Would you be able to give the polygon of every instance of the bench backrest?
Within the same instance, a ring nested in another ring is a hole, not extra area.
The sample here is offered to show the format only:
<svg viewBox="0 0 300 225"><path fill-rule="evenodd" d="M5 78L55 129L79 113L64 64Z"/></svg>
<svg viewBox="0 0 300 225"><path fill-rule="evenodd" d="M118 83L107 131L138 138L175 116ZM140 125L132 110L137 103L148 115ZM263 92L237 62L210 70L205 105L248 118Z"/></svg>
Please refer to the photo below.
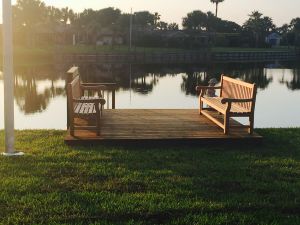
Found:
<svg viewBox="0 0 300 225"><path fill-rule="evenodd" d="M68 121L73 121L74 117L74 107L75 105L73 99L78 99L81 97L80 94L80 78L78 74L71 82L67 84L67 101L68 113ZM72 127L72 123L74 126L73 122L70 122L70 126Z"/></svg>
<svg viewBox="0 0 300 225"><path fill-rule="evenodd" d="M81 77L77 76L72 80L72 82L68 84L67 89L67 93L68 103L70 107L70 110L74 108L73 103L73 99L80 99L81 95L80 84L80 78Z"/></svg>
<svg viewBox="0 0 300 225"><path fill-rule="evenodd" d="M245 99L253 99L253 101L252 102L242 103L234 103L250 111L253 111L255 106L256 92L256 84L252 84L242 81L235 79L222 75L221 80L221 86L220 97L226 98Z"/></svg>

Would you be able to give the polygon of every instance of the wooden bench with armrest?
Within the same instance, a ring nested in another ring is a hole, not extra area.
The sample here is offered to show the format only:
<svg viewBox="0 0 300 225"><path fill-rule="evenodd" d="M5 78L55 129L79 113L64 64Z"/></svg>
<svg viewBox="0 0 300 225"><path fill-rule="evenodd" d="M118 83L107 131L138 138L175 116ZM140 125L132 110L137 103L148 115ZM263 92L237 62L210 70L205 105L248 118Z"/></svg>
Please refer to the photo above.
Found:
<svg viewBox="0 0 300 225"><path fill-rule="evenodd" d="M254 123L254 113L257 89L256 84L252 84L235 79L222 75L221 78L221 85L217 87L201 86L197 86L195 90L200 91L199 100L200 105L199 110L200 115L204 115L215 123L219 126L224 129L224 134L228 134L229 130L229 125L230 117L249 117L249 126L247 126L251 135L253 133ZM209 112L210 109L213 109L224 115L224 124L212 116ZM205 92L209 89L220 89L220 95L216 97L205 96ZM204 103L211 108L203 108Z"/></svg>
<svg viewBox="0 0 300 225"><path fill-rule="evenodd" d="M106 102L102 97L102 91L106 89L104 85L87 85L81 84L79 75L73 79L73 81L67 85L67 94L69 111L70 127L70 133L73 137L75 129L97 129L97 135L100 135L100 117L102 116L103 106ZM95 126L79 126L81 127L75 125L75 117L94 117L95 122ZM99 96L85 96L84 93L85 91L92 92L97 92Z"/></svg>

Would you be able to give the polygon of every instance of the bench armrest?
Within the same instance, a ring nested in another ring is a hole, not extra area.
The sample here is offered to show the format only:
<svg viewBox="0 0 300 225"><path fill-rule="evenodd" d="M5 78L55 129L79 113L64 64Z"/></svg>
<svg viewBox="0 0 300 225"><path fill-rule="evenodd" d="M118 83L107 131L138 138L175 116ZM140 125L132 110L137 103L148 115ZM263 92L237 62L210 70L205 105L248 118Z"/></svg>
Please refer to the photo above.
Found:
<svg viewBox="0 0 300 225"><path fill-rule="evenodd" d="M101 98L94 98L90 99L74 99L72 100L76 103L92 103L97 104L101 103L99 104L104 105L106 103L105 99Z"/></svg>
<svg viewBox="0 0 300 225"><path fill-rule="evenodd" d="M211 89L221 89L221 86L196 86L196 91L206 90Z"/></svg>
<svg viewBox="0 0 300 225"><path fill-rule="evenodd" d="M242 103L251 102L254 100L252 99L239 99L227 98L223 98L221 101L222 104L229 103Z"/></svg>
<svg viewBox="0 0 300 225"><path fill-rule="evenodd" d="M117 84L115 83L81 83L81 85L88 86L95 86L99 85L110 86L114 86Z"/></svg>
<svg viewBox="0 0 300 225"><path fill-rule="evenodd" d="M81 85L81 89L84 90L90 90L97 91L106 90L106 86L104 85L97 85L93 86Z"/></svg>

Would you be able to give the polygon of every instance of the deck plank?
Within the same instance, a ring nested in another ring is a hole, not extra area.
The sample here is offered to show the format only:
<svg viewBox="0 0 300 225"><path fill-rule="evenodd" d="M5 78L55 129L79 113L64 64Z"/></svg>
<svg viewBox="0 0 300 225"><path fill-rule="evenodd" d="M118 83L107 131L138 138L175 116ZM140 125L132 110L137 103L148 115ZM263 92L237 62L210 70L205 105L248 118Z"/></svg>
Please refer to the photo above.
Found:
<svg viewBox="0 0 300 225"><path fill-rule="evenodd" d="M100 136L96 136L96 131L90 130L75 130L75 136L71 136L68 130L65 140L67 144L74 144L85 141L87 143L90 141L99 141L100 143L104 141L127 140L203 140L226 140L243 139L260 140L263 138L255 133L253 135L249 135L246 127L231 118L230 134L224 135L222 129L217 126L205 117L198 114L198 110L190 109L116 109L114 110L105 110L101 119L101 127ZM94 122L84 119L78 119L75 123L82 125L87 125ZM222 116L215 112L214 116L218 117L218 119L222 121Z"/></svg>

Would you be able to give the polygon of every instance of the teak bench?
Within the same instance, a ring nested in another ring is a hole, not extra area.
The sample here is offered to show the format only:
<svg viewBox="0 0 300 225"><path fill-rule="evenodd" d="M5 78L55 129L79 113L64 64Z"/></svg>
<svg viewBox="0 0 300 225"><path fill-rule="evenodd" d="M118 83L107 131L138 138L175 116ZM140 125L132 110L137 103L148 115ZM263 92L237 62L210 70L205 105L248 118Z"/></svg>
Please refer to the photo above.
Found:
<svg viewBox="0 0 300 225"><path fill-rule="evenodd" d="M70 134L74 137L74 129L92 129L96 128L97 131L97 135L100 135L100 117L102 116L103 106L106 102L102 97L102 92L106 87L103 85L97 85L91 86L82 84L79 75L73 79L73 81L67 85L67 94L69 111L70 125ZM75 118L78 117L91 117L91 116L95 117L95 126L79 126L81 127L75 125ZM97 97L91 96L85 96L84 93L86 91L90 91L99 93Z"/></svg>
<svg viewBox="0 0 300 225"><path fill-rule="evenodd" d="M200 115L204 115L215 123L219 126L224 129L224 134L228 134L229 130L229 125L230 117L249 117L249 126L247 126L250 134L253 134L254 120L254 114L256 95L257 89L256 84L251 84L222 75L221 78L221 86L215 87L201 86L197 86L195 90L200 91L199 100L200 106L199 111ZM216 110L220 113L224 115L224 124L212 116L209 111L213 109ZM210 89L220 89L220 95L217 97L213 97L205 96L205 92ZM212 108L203 108L203 103Z"/></svg>

